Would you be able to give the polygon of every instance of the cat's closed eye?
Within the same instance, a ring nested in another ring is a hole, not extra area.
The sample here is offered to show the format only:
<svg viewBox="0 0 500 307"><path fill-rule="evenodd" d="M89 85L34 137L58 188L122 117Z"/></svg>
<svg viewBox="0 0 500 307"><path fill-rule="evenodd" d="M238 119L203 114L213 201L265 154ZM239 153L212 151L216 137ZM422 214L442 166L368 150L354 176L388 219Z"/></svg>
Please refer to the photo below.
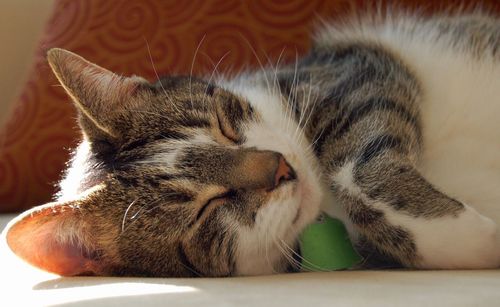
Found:
<svg viewBox="0 0 500 307"><path fill-rule="evenodd" d="M234 144L238 144L241 142L238 137L237 133L235 131L228 122L228 121L218 114L217 117L218 127L220 132L223 137L229 141Z"/></svg>
<svg viewBox="0 0 500 307"><path fill-rule="evenodd" d="M236 192L230 189L221 193L217 194L206 201L202 207L198 210L196 218L196 221L200 220L210 208L213 209L213 208L224 204L229 198L234 197Z"/></svg>
<svg viewBox="0 0 500 307"><path fill-rule="evenodd" d="M219 89L214 93L215 116L216 114L218 128L221 134L225 139L233 144L239 145L243 143L245 139L240 130L242 121L246 121L253 116L253 110L246 101L242 100L231 93Z"/></svg>
<svg viewBox="0 0 500 307"><path fill-rule="evenodd" d="M226 139L233 144L240 144L241 140L237 132L232 125L227 117L227 114L222 110L222 106L218 105L216 109L217 111L217 120L218 128L222 136Z"/></svg>

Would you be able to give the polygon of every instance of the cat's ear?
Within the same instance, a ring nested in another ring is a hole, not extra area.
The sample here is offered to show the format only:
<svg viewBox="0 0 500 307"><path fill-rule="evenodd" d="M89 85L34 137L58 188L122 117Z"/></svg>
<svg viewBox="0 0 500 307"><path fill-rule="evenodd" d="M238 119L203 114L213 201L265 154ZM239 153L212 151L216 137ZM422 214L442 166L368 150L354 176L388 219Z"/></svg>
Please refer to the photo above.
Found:
<svg viewBox="0 0 500 307"><path fill-rule="evenodd" d="M120 129L116 129L116 118L128 108L129 104L136 103L132 96L140 85L148 83L145 79L138 77L126 77L120 76L110 71L90 62L78 55L66 50L56 48L48 50L47 57L50 66L61 84L74 101L78 109L81 116L81 122L83 130L92 137L93 133L98 135L103 133L108 136L117 137Z"/></svg>
<svg viewBox="0 0 500 307"><path fill-rule="evenodd" d="M92 239L90 226L81 218L77 201L71 201L63 203L51 203L34 208L24 213L10 223L7 228L6 239L8 245L16 255L31 264L44 270L64 276L87 275L99 274L101 265L95 255L95 247Z"/></svg>

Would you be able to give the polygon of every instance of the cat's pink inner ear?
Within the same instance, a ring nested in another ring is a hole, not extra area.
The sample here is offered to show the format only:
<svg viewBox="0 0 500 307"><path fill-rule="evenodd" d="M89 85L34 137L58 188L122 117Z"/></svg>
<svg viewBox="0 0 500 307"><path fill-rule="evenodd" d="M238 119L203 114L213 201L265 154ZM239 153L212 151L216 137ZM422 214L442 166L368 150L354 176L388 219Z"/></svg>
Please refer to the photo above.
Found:
<svg viewBox="0 0 500 307"><path fill-rule="evenodd" d="M98 263L89 257L90 251L89 242L85 242L85 232L80 222L76 221L77 210L70 205L55 204L53 203L36 208L24 214L10 225L9 224L6 237L7 243L14 253L27 262L46 271L66 276L97 274Z"/></svg>

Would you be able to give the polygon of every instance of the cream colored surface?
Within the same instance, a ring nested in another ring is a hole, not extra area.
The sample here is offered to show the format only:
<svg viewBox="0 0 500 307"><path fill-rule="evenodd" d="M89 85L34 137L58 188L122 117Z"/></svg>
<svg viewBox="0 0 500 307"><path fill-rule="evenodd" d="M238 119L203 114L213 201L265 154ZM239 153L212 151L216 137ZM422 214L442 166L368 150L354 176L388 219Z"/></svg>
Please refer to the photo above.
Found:
<svg viewBox="0 0 500 307"><path fill-rule="evenodd" d="M23 85L32 61L32 57L36 44L43 29L51 7L54 0L0 0L0 42L2 42L0 52L0 128L4 122L14 101L19 91Z"/></svg>
<svg viewBox="0 0 500 307"><path fill-rule="evenodd" d="M21 262L12 255L2 239L0 250L0 288L2 289L1 302L9 302L8 306L118 306L122 307L133 306L295 306L317 307L322 306L381 306L385 307L396 306L500 306L500 270L484 271L371 271L291 274L283 275L240 278L197 279L157 278L110 278L88 277L62 278L39 271ZM0 227L4 226L13 215L0 216Z"/></svg>

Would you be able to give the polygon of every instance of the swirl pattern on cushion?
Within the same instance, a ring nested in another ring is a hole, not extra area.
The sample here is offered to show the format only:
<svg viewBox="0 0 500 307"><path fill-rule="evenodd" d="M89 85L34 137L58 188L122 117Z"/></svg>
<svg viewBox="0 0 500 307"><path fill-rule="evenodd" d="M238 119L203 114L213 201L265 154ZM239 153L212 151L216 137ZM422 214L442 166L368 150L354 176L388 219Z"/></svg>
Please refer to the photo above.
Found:
<svg viewBox="0 0 500 307"><path fill-rule="evenodd" d="M217 73L230 73L249 67L258 67L260 63L276 62L281 55L281 61L292 61L307 50L310 43L309 36L319 17L326 18L335 18L374 2L367 0L271 0L242 1L236 0L139 0L135 1L119 0L112 1L92 0L56 0L51 18L36 52L30 78L15 104L15 109L0 135L0 212L17 211L47 202L55 191L55 183L59 180L72 147L76 145L79 136L73 106L46 64L45 53L49 48L59 47L71 50L104 67L125 75L138 74L154 80L156 76L155 69L160 74L189 74L193 66L193 74L210 76L217 65ZM428 12L445 8L455 1L400 0L397 5L407 8L417 8L421 11ZM500 6L496 0L483 3L496 12L500 12Z"/></svg>

